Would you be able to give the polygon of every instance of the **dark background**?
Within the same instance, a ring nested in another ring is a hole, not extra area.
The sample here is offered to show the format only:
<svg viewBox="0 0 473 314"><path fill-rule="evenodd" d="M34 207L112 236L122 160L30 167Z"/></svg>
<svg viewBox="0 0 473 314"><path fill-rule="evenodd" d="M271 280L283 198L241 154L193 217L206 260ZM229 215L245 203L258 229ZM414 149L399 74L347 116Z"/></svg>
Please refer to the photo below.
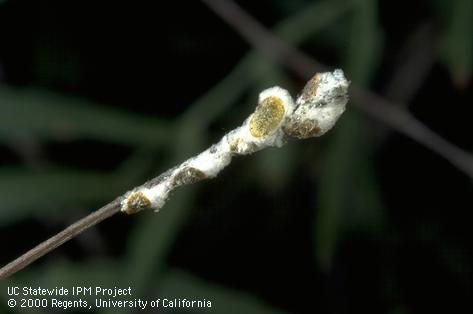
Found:
<svg viewBox="0 0 473 314"><path fill-rule="evenodd" d="M208 313L472 313L473 275L471 212L472 178L416 141L401 134L351 104L334 129L322 138L290 142L281 149L271 148L248 157L238 158L215 179L177 190L159 214L149 211L133 216L117 215L74 239L0 284L0 312L20 313L7 307L6 286L76 286L132 287L136 298L151 299L162 297L204 299L214 302ZM0 1L0 264L5 264L33 246L122 193L208 147L242 122L255 108L258 92L277 84L297 95L306 80L253 48L200 1L145 2L71 1ZM264 25L327 66L343 69L350 80L393 101L400 101L417 118L452 143L470 152L473 148L470 108L473 99L470 76L473 57L473 6L469 0L438 1L288 1L238 1L240 5ZM177 309L184 314L193 310Z"/></svg>

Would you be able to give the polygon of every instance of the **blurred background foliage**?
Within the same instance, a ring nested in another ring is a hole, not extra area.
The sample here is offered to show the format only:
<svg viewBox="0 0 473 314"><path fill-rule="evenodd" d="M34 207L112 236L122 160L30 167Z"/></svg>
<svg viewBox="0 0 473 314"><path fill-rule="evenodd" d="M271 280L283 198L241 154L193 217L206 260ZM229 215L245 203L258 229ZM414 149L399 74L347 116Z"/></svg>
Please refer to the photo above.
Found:
<svg viewBox="0 0 473 314"><path fill-rule="evenodd" d="M269 149L247 158L238 158L216 179L176 190L159 215L150 211L128 217L117 215L85 233L0 284L0 312L17 313L6 306L6 287L13 285L70 286L75 285L132 286L135 296L147 299L170 297L212 300L213 306L208 313L467 313L472 311L472 277L471 178L420 145L350 106L334 130L320 139L292 142L281 149ZM305 81L253 49L200 1L163 3L158 9L153 2L63 1L4 0L0 2L0 233L2 251L0 261L4 264L51 235L120 194L208 147L252 112L259 90L274 85L284 86L296 95ZM472 101L471 75L473 52L473 2L469 0L439 1L310 0L238 1L240 5L281 38L328 65L343 68L349 79L390 99L409 103L407 110L451 142L471 152L473 146L469 108Z"/></svg>

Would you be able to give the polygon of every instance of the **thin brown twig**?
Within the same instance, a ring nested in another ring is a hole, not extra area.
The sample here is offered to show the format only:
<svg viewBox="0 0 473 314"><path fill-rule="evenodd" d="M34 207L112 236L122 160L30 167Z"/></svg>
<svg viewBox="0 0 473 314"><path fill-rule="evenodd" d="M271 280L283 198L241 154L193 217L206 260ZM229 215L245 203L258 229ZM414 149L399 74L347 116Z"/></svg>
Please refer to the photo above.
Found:
<svg viewBox="0 0 473 314"><path fill-rule="evenodd" d="M43 242L6 265L0 269L0 279L4 279L9 276L17 272L51 251L73 238L87 229L112 216L120 211L120 202L121 198L120 197L78 221L74 223L59 233Z"/></svg>
<svg viewBox="0 0 473 314"><path fill-rule="evenodd" d="M350 95L356 106L365 113L388 126L414 140L442 157L468 176L473 178L473 158L470 154L446 140L417 119L404 109L406 105L389 101L374 93L352 83ZM291 46L271 32L233 1L229 0L202 0L205 4L233 28L254 47L278 63L283 64L303 78L309 78L312 72L326 70L326 67L301 51Z"/></svg>
<svg viewBox="0 0 473 314"><path fill-rule="evenodd" d="M215 177L222 169L229 165L233 157L239 155L248 155L268 147L281 147L287 137L303 139L321 135L331 129L345 109L348 98L347 92L349 84L341 70L336 70L332 72L318 73L309 81L301 94L296 101L290 96L289 92L279 87L270 88L261 92L259 96L260 100L255 112L238 127L224 135L221 140L196 156L188 159L158 176L131 190L93 213L73 224L56 235L45 241L7 265L0 269L0 280L13 274L92 226L120 211L131 214L147 209L159 210L166 202L171 191L180 186L195 183L202 180ZM267 113L268 100L271 107L274 101L277 107L277 113ZM323 109L331 114L320 114L320 106L323 102ZM317 120L320 124L315 125L312 119L314 115L318 115ZM325 92L313 93L314 87ZM299 106L294 109L296 102Z"/></svg>
<svg viewBox="0 0 473 314"><path fill-rule="evenodd" d="M399 107L375 94L353 85L351 95L357 102L359 108L400 132L414 139L451 162L456 167L473 177L473 160L470 155L442 138L420 122L407 112L399 109ZM234 3L229 1L203 0L241 33L241 35L256 47L277 61L284 64L303 77L308 77L317 69L322 71L325 67L303 53L295 49L273 35ZM0 269L0 279L4 279L20 270L89 228L119 212L121 196L113 201L71 225L59 233L43 242Z"/></svg>

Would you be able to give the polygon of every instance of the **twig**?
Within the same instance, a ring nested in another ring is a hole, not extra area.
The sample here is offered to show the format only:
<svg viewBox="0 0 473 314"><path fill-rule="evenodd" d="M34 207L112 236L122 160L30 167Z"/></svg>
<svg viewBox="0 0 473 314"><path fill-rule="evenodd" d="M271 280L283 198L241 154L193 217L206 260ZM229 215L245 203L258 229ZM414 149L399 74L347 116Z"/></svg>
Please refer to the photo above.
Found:
<svg viewBox="0 0 473 314"><path fill-rule="evenodd" d="M225 167L229 164L233 156L251 154L266 147L273 146L280 147L290 138L302 139L320 136L331 129L345 109L348 98L348 87L349 83L340 69L333 72L318 73L307 83L299 97L294 101L289 92L279 87L270 88L261 92L255 112L248 117L241 126L229 132L218 142L200 154L165 172L159 176L128 192L102 208L70 226L61 232L37 246L20 257L0 269L0 280L13 274L92 226L120 211L128 214L132 214L148 208L159 210L166 202L171 191L176 187L197 182L201 180L214 177Z"/></svg>
<svg viewBox="0 0 473 314"><path fill-rule="evenodd" d="M288 138L304 139L323 135L330 130L343 112L348 99L347 93L349 84L341 70L335 70L334 72L318 73L307 83L301 94L295 102L287 91L279 87L268 88L260 93L258 105L254 113L239 127L229 132L218 142L200 154L167 171L158 177L128 192L122 202L122 211L131 214L147 208L158 210L164 205L170 193L174 188L206 179L215 177L220 171L230 163L233 156L251 154L267 147L281 147Z"/></svg>
<svg viewBox="0 0 473 314"><path fill-rule="evenodd" d="M473 178L473 158L470 154L446 140L414 117L408 111L404 110L407 106L389 101L374 93L352 84L350 93L354 105L377 120L414 140L442 157L468 176ZM233 1L229 0L202 0L211 9L233 28L253 46L275 61L285 65L300 76L306 78L316 70L323 71L326 67L304 53L289 45L284 41L274 35Z"/></svg>
<svg viewBox="0 0 473 314"><path fill-rule="evenodd" d="M17 272L51 251L73 238L87 229L93 226L107 218L119 212L121 198L118 198L71 225L59 233L43 242L6 265L0 269L0 279L3 279Z"/></svg>

